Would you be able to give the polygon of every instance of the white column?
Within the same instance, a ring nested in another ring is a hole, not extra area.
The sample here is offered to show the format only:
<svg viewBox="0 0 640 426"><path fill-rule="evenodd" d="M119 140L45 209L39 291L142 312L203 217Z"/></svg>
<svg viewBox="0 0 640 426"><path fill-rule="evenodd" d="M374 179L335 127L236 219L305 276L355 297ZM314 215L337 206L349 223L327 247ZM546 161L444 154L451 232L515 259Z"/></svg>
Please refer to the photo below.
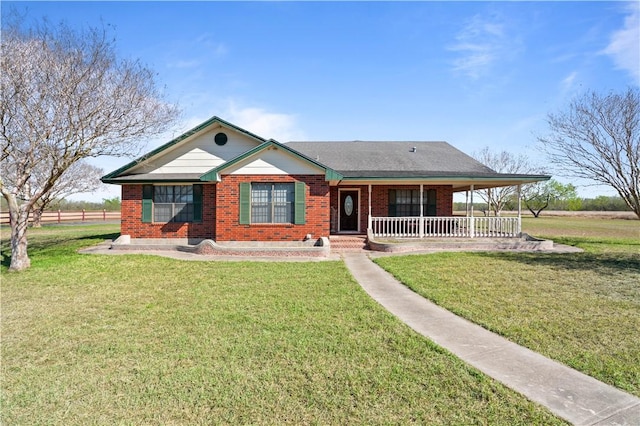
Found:
<svg viewBox="0 0 640 426"><path fill-rule="evenodd" d="M372 211L371 202L372 190L372 186L370 183L368 186L368 229L372 231Z"/></svg>
<svg viewBox="0 0 640 426"><path fill-rule="evenodd" d="M471 199L470 211L469 228L470 237L474 239L475 233L474 225L475 227L474 218L474 196L473 198L474 190L474 184L470 185Z"/></svg>
<svg viewBox="0 0 640 426"><path fill-rule="evenodd" d="M518 216L517 233L519 237L521 233L521 189L522 185L520 183L517 187L518 203Z"/></svg>
<svg viewBox="0 0 640 426"><path fill-rule="evenodd" d="M470 212L469 211L469 190L465 191L465 212L467 217L468 217Z"/></svg>
<svg viewBox="0 0 640 426"><path fill-rule="evenodd" d="M423 218L424 214L423 209L423 184L420 184L420 209L419 230L419 237L422 238L424 237L424 220Z"/></svg>

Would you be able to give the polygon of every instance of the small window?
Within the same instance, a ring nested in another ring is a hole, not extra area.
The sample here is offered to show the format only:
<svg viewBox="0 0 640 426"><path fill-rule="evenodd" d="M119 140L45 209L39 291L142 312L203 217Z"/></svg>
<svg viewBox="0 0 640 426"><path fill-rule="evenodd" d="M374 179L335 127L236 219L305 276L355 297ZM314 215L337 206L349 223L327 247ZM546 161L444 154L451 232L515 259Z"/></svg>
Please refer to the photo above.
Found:
<svg viewBox="0 0 640 426"><path fill-rule="evenodd" d="M215 135L214 140L217 145L222 146L226 144L228 140L228 138L226 134L221 132Z"/></svg>
<svg viewBox="0 0 640 426"><path fill-rule="evenodd" d="M293 223L294 219L294 205L295 189L293 183L251 183L251 223Z"/></svg>

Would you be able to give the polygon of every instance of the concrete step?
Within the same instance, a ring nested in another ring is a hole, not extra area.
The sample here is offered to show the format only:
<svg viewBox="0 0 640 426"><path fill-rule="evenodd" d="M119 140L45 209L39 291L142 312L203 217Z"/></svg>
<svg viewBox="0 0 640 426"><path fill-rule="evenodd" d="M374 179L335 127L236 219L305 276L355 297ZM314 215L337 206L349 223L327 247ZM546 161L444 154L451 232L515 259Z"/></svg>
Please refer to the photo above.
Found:
<svg viewBox="0 0 640 426"><path fill-rule="evenodd" d="M366 249L366 236L355 235L353 236L346 236L342 235L338 236L333 235L335 236L330 236L330 244L331 250L342 251L360 251Z"/></svg>

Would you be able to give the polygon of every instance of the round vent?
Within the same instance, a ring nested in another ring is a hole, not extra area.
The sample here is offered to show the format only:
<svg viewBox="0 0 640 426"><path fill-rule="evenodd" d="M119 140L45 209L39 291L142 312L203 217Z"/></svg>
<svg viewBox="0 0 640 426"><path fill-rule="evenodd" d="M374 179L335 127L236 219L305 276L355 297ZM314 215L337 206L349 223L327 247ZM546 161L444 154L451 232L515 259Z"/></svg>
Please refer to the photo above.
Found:
<svg viewBox="0 0 640 426"><path fill-rule="evenodd" d="M221 132L216 134L214 139L216 144L220 146L222 146L226 144L228 140L228 138L226 134Z"/></svg>

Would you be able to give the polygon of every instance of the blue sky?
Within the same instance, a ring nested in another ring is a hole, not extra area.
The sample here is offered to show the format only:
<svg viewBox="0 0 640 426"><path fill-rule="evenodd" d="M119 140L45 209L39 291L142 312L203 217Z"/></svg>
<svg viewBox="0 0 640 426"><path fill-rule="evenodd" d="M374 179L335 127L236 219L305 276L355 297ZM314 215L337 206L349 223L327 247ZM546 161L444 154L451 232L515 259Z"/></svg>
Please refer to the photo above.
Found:
<svg viewBox="0 0 640 426"><path fill-rule="evenodd" d="M165 138L147 141L147 151L215 115L257 134L284 142L293 140L444 140L472 155L488 145L492 150L527 154L535 164L544 164L544 158L535 149L536 135L545 133L547 113L560 111L572 97L589 89L604 92L640 85L640 2L186 2L2 2L3 15L12 5L28 12L28 20L43 17L77 26L113 25L119 54L126 58L138 58L158 73L158 82L166 87L168 97L184 110L178 128ZM132 159L102 159L95 163L109 172ZM579 188L582 196L613 195L607 187ZM74 198L98 200L120 194L113 186L108 191ZM559 175L555 177L564 183L572 181Z"/></svg>

